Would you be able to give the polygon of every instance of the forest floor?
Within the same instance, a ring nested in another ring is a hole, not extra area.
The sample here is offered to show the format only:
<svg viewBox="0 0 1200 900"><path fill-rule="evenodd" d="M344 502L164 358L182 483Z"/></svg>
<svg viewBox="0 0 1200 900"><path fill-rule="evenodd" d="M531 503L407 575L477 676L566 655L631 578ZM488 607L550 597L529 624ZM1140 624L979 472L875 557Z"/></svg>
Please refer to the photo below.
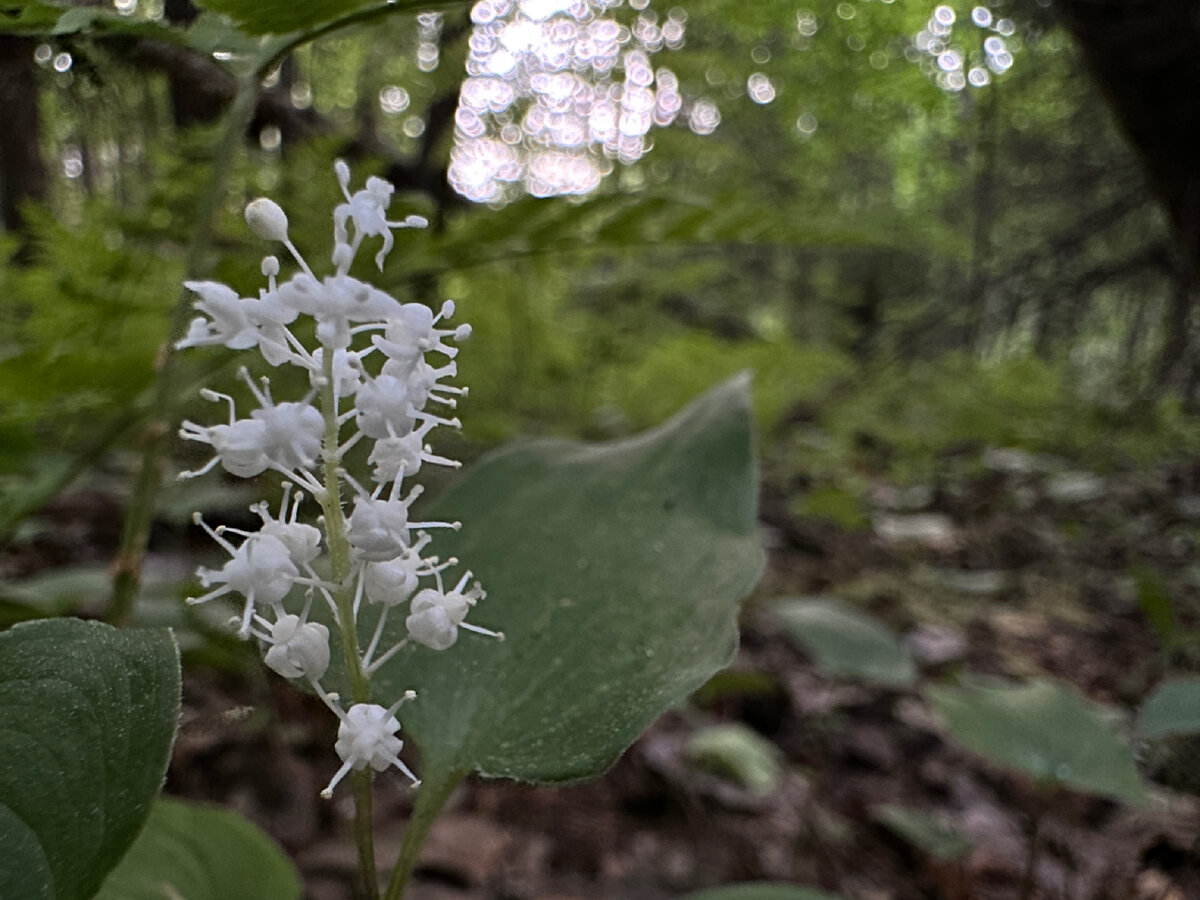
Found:
<svg viewBox="0 0 1200 900"><path fill-rule="evenodd" d="M1030 783L953 745L920 694L921 684L969 672L1017 679L1044 674L1069 681L1091 699L1133 709L1164 672L1161 628L1194 634L1200 624L1200 468L1140 467L1101 476L1021 451L970 449L943 457L929 483L903 488L874 479L862 498L867 519L853 529L793 512L808 484L767 464L762 510L769 555L768 573L744 612L741 650L731 667L681 708L664 715L604 777L590 783L554 789L476 779L460 787L431 833L409 896L414 900L656 900L731 881L774 880L813 886L853 900L997 900L1022 897L1060 900L1186 900L1200 895L1200 743L1179 742L1140 754L1141 769L1154 785L1152 803L1136 811L1106 799L1060 792L1043 809L1032 868L1029 838L1038 796ZM274 836L299 864L310 900L350 900L356 864L346 796L328 803L317 796L333 769L333 722L319 703L255 668L193 664L185 669L184 712L166 791L235 808ZM921 667L917 688L900 691L829 678L790 641L769 612L775 598L832 594L875 615L905 637ZM0 559L9 576L89 554L100 562L110 547L115 499L92 492L62 499L42 515L49 526ZM688 735L718 722L742 722L774 744L784 765L774 788L764 795L688 762ZM400 777L377 779L378 857L394 860L412 797ZM887 806L917 809L946 826L918 838L888 824ZM191 564L176 542L159 565L176 574ZM1197 668L1184 649L1171 665ZM1148 623L1147 608L1159 618L1159 633Z"/></svg>

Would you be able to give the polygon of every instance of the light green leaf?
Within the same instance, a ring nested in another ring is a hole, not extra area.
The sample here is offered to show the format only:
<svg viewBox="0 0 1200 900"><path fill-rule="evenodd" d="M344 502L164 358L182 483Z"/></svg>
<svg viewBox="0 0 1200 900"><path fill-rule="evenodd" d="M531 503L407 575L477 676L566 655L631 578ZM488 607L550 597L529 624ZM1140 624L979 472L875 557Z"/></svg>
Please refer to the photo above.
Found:
<svg viewBox="0 0 1200 900"><path fill-rule="evenodd" d="M931 687L927 693L936 711L944 719L952 736L967 748L996 763L1026 773L1042 785L1061 784L1083 792L1106 795L1136 804L1145 800L1145 790L1129 746L1118 737L1111 726L1112 710L1086 700L1066 685L1052 680L1035 680L1021 686Z"/></svg>
<svg viewBox="0 0 1200 900"><path fill-rule="evenodd" d="M679 900L842 900L839 896L814 889L777 882L757 882L722 886L688 894Z"/></svg>
<svg viewBox="0 0 1200 900"><path fill-rule="evenodd" d="M874 817L891 831L914 846L939 859L953 862L964 858L972 852L974 846L971 840L958 830L940 818L922 810L893 804L880 807L874 811Z"/></svg>
<svg viewBox="0 0 1200 900"><path fill-rule="evenodd" d="M0 848L0 897L15 900L87 900L133 841L163 781L179 713L180 679L177 646L167 629L120 631L104 624L71 618L22 623L0 634Z"/></svg>
<svg viewBox="0 0 1200 900"><path fill-rule="evenodd" d="M247 34L288 34L314 28L370 7L391 8L399 12L406 11L416 12L457 6L464 7L468 5L466 0L425 0L419 4L411 0L392 0L384 4L375 0L305 0L301 4L291 0L197 0L197 6L227 16Z"/></svg>
<svg viewBox="0 0 1200 900"><path fill-rule="evenodd" d="M307 0L303 3L290 2L286 0L199 0L196 6L226 15L249 34L285 34L311 27L370 5L370 0Z"/></svg>
<svg viewBox="0 0 1200 900"><path fill-rule="evenodd" d="M1200 678L1183 678L1163 681L1143 703L1137 718L1136 731L1142 738L1151 739L1175 735L1200 733Z"/></svg>
<svg viewBox="0 0 1200 900"><path fill-rule="evenodd" d="M907 687L915 679L915 666L908 651L888 628L877 620L832 597L784 599L775 604L771 609L782 625L788 637L814 658L818 665L832 675L856 678L893 687Z"/></svg>
<svg viewBox="0 0 1200 900"><path fill-rule="evenodd" d="M302 885L294 866L270 837L235 812L160 797L152 810L142 833L93 900L165 900L170 897L191 900L221 900L253 896L254 900L299 900Z"/></svg>
<svg viewBox="0 0 1200 900"><path fill-rule="evenodd" d="M739 786L759 796L766 796L778 788L782 776L781 754L776 746L749 727L738 723L731 723L702 728L689 736L686 748L687 758L694 764L719 776L730 779Z"/></svg>
<svg viewBox="0 0 1200 900"><path fill-rule="evenodd" d="M65 35L88 30L97 19L105 15L105 11L94 7L75 7L64 12L55 24L52 34L57 35Z"/></svg>
<svg viewBox="0 0 1200 900"><path fill-rule="evenodd" d="M708 393L663 426L631 439L601 446L549 440L499 452L486 459L421 517L463 522L462 530L434 543L438 554L460 558L482 582L489 594L472 613L472 622L506 632L505 642L464 632L452 649L439 653L415 645L406 649L372 678L376 695L387 703L411 687L420 695L402 714L404 727L422 749L425 782L454 780L469 772L543 782L565 782L595 776L610 766L648 724L729 662L736 648L738 602L758 580L764 560L756 531L756 469L751 450L748 377L743 374ZM400 616L390 639L403 636Z"/></svg>

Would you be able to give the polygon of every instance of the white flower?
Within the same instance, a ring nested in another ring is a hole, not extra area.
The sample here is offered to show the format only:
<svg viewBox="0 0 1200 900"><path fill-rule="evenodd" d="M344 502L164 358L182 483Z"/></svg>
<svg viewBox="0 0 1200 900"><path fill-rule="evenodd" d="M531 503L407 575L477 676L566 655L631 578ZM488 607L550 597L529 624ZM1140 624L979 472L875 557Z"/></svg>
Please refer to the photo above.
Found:
<svg viewBox="0 0 1200 900"><path fill-rule="evenodd" d="M276 537L259 533L251 534L236 548L222 536L223 529L210 529L197 512L194 518L232 557L219 571L201 567L197 573L203 587L218 586L201 596L187 599L190 604L203 603L232 592L240 593L246 598L238 634L243 637L248 633L252 614L256 603L275 605L280 603L300 578L300 573L293 561L286 545Z"/></svg>
<svg viewBox="0 0 1200 900"><path fill-rule="evenodd" d="M386 437L377 440L367 462L375 466L371 479L381 484L417 474L423 461L458 468L461 462L433 454L431 447L424 443L427 433L439 423L435 421L426 421L418 428L400 437Z"/></svg>
<svg viewBox="0 0 1200 900"><path fill-rule="evenodd" d="M360 495L356 500L353 510L348 518L347 538L357 552L359 559L370 562L380 562L392 560L406 551L410 542L410 525L408 515L410 500L376 498Z"/></svg>
<svg viewBox="0 0 1200 900"><path fill-rule="evenodd" d="M401 726L394 714L399 705L416 696L410 691L389 709L376 704L361 703L353 705L346 713L333 706L341 721L335 746L335 750L344 763L321 794L323 798L330 799L334 788L349 771L363 769L369 766L376 771L383 771L390 766L398 767L416 786L421 783L408 767L398 758L404 742L397 735Z"/></svg>
<svg viewBox="0 0 1200 900"><path fill-rule="evenodd" d="M223 345L231 349L248 349L257 345L259 337L255 322L251 319L253 301L239 296L237 292L220 283L208 281L187 281L183 286L201 297L194 305L196 309L210 316L211 322L201 317L192 320L187 336L176 344L177 349L205 345Z"/></svg>
<svg viewBox="0 0 1200 900"><path fill-rule="evenodd" d="M453 395L460 395L465 393L467 389L439 384L440 379L457 376L457 364L453 360L441 368L434 368L422 359L415 363L405 379L406 395L408 402L418 411L423 410L429 400L432 399L452 408L456 407L457 401ZM390 361L384 365L383 371L388 374L393 363Z"/></svg>
<svg viewBox="0 0 1200 900"><path fill-rule="evenodd" d="M263 451L270 461L283 470L313 467L319 455L325 424L321 412L308 403L286 402L275 405L270 404L252 412L252 418L265 424Z"/></svg>
<svg viewBox="0 0 1200 900"><path fill-rule="evenodd" d="M237 420L234 400L229 396L206 389L201 391L201 396L213 401L227 400L230 410L229 425L203 427L189 421L182 423L180 434L182 438L209 444L214 448L215 456L202 469L181 473L180 477L193 477L208 472L219 461L228 471L240 477L252 477L272 467L285 473L312 468L320 454L325 425L321 412L308 403L294 402L274 404L264 378L262 390L252 382L244 368L239 372L260 404L260 409L253 411L250 419Z"/></svg>
<svg viewBox="0 0 1200 900"><path fill-rule="evenodd" d="M283 495L278 518L272 517L265 501L252 507L263 521L260 533L277 538L287 547L291 560L299 567L306 566L320 554L320 545L321 533L317 528L297 521L299 507L304 495L298 491L291 506L290 517L285 519L293 485L285 481Z"/></svg>
<svg viewBox="0 0 1200 900"><path fill-rule="evenodd" d="M252 420L239 420L226 425L219 425L205 428L188 421L183 422L179 434L184 438L210 444L217 454L201 469L179 474L182 479L207 473L219 461L227 471L238 477L249 478L260 474L268 468L269 461L263 451L266 429L265 423Z"/></svg>
<svg viewBox="0 0 1200 900"><path fill-rule="evenodd" d="M182 438L209 444L216 451L214 456L202 469L182 472L179 478L189 478L204 474L212 469L218 462L228 471L238 477L249 478L260 474L270 466L265 450L267 431L266 423L253 419L237 420L234 400L227 395L204 389L200 393L204 398L215 402L226 400L230 406L229 424L204 427L186 420L182 423L179 434Z"/></svg>
<svg viewBox="0 0 1200 900"><path fill-rule="evenodd" d="M443 590L439 572L437 589L428 588L417 593L411 604L411 613L406 620L406 627L411 640L435 650L444 650L455 644L459 627L503 639L503 634L465 623L464 619L472 607L486 595L478 581L464 593L463 588L472 575L468 571L450 591Z"/></svg>
<svg viewBox="0 0 1200 900"><path fill-rule="evenodd" d="M265 664L286 679L305 677L315 681L321 678L327 670L330 659L329 630L325 625L314 622L303 622L300 616L283 613L272 626L267 640L271 644L264 657Z"/></svg>
<svg viewBox="0 0 1200 900"><path fill-rule="evenodd" d="M457 355L458 349L445 344L444 338L460 341L469 337L471 330L469 325L462 325L454 329L439 329L435 327L438 322L452 318L455 307L453 301L446 301L436 316L430 308L420 303L409 303L403 304L399 315L388 320L382 337L378 336L373 337L373 342L390 360L410 366L421 360L426 352L437 351L451 358Z"/></svg>
<svg viewBox="0 0 1200 900"><path fill-rule="evenodd" d="M365 435L376 440L408 433L415 425L415 409L409 399L408 387L405 381L392 375L382 374L376 378L366 380L359 388L355 400L357 427Z"/></svg>
<svg viewBox="0 0 1200 900"><path fill-rule="evenodd" d="M432 574L433 570L429 562L421 558L420 551L432 540L423 531L415 544L393 560L367 563L364 570L364 583L366 595L369 601L388 607L393 607L406 601L418 587L420 576Z"/></svg>
<svg viewBox="0 0 1200 900"><path fill-rule="evenodd" d="M174 346L179 349L196 346L219 345L238 350L260 347L266 359L273 365L292 360L297 355L289 346L296 341L285 328L297 317L297 312L285 306L273 291L273 277L270 290L260 292L259 298L243 298L226 285L209 281L185 281L185 287L199 295L194 308L211 316L211 321L201 317L192 320L187 335Z"/></svg>
<svg viewBox="0 0 1200 900"><path fill-rule="evenodd" d="M336 349L347 349L351 343L350 322L377 322L398 314L401 304L385 292L343 273L327 277L320 281L308 273L300 273L278 287L279 296L283 303L297 312L313 316L317 322L317 338L324 346Z"/></svg>
<svg viewBox="0 0 1200 900"><path fill-rule="evenodd" d="M353 221L356 230L355 247L366 236L379 236L383 238L383 246L374 259L381 271L384 260L393 247L394 241L391 230L395 228L424 228L429 222L421 216L411 215L398 222L387 221L386 214L394 188L389 182L376 177L369 177L363 190L350 194L349 189L350 169L340 159L335 165L335 172L347 202L336 207L334 211L335 241L343 245L348 242L346 223L348 219Z"/></svg>

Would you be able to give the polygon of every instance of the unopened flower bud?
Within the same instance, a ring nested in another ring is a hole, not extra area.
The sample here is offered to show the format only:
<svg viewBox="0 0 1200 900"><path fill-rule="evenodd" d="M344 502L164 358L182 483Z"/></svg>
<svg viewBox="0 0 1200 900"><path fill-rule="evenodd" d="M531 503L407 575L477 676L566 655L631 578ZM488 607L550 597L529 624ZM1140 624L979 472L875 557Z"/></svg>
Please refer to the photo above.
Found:
<svg viewBox="0 0 1200 900"><path fill-rule="evenodd" d="M245 219L250 228L255 234L264 239L273 241L284 242L288 241L288 222L286 214L278 204L267 198L259 198L250 202L245 209Z"/></svg>

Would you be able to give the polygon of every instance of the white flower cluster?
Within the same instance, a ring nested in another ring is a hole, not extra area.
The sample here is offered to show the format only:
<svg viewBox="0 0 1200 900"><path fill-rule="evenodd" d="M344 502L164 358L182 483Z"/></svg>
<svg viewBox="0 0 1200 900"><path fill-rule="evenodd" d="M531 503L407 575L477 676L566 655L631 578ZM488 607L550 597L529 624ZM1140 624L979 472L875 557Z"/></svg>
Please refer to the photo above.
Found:
<svg viewBox="0 0 1200 900"><path fill-rule="evenodd" d="M435 454L425 440L437 426L459 427L459 421L428 411L431 403L452 411L466 389L444 383L456 375L457 342L470 335L470 326L445 327L455 308L448 300L437 314L421 303L404 303L348 274L364 238L383 238L375 261L380 270L393 245L392 229L426 226L418 215L396 222L387 219L393 186L380 178L368 178L365 188L351 194L349 168L340 160L334 168L346 201L334 209L334 274L319 280L289 239L287 216L275 202L262 198L247 205L246 220L255 234L284 245L301 269L281 284L279 259L268 255L261 266L268 283L257 298L245 298L222 283L187 281L200 313L177 348L214 345L243 350L256 348L271 367L290 365L306 369L312 387L300 401L275 402L268 377L255 382L244 367L239 373L258 407L239 419L234 398L205 389L203 398L228 404L228 423L206 426L184 421L179 435L211 446L214 456L203 468L179 476L196 477L219 465L234 476L253 477L271 469L285 476L283 500L277 516L263 502L251 508L263 521L257 532L207 525L197 512L195 519L231 557L220 569L201 568L197 574L207 592L188 601L200 604L231 593L244 599L237 634L263 642L266 664L285 678L305 678L341 720L335 749L344 763L322 795L326 796L351 769L397 767L417 783L398 755L402 745L395 709L416 695L409 691L389 708L362 701L343 711L336 696L320 687L330 661L329 627L308 619L315 596L326 602L338 626L356 628L364 599L379 610L374 634L364 651L347 661L365 680L409 642L442 651L455 643L460 628L500 638L504 635L465 622L469 609L486 595L469 571L448 589L442 574L458 562L422 554L432 541L427 529L460 527L459 523L413 521L409 511L422 489L417 485L404 494L403 483L427 464L458 466L457 462ZM368 458L374 488L367 490L341 467L344 454L363 438L374 443ZM379 647L390 611L407 604L406 636L387 649ZM318 346L310 351L290 328L302 315L313 318ZM298 520L306 492L322 506L321 529ZM316 568L323 538L331 559L324 577ZM285 603L294 592L305 596L300 614L287 611ZM348 516L342 509L343 492L353 497ZM431 352L443 358L436 367L425 359Z"/></svg>

